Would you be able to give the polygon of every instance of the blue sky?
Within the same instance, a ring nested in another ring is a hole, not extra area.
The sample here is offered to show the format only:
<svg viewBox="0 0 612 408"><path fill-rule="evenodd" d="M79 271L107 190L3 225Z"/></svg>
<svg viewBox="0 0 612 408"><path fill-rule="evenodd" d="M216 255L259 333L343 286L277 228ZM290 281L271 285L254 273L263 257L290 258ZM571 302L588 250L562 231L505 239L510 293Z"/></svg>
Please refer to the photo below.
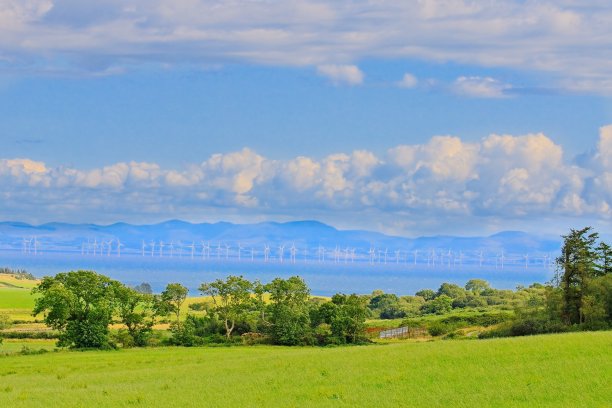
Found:
<svg viewBox="0 0 612 408"><path fill-rule="evenodd" d="M198 221L228 220L242 222L315 218L346 228L368 228L400 234L485 233L507 228L556 233L588 223L609 231L612 209L612 52L612 7L601 1L506 1L428 0L399 2L333 1L300 1L106 0L85 3L73 0L0 0L0 212L3 218L33 222L152 222L175 218Z"/></svg>

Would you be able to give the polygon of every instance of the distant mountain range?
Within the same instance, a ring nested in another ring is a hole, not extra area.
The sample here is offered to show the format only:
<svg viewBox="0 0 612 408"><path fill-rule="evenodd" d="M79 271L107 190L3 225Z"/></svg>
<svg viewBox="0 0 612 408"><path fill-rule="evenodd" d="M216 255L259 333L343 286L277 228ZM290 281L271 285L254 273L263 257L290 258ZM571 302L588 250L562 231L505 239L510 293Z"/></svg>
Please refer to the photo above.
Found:
<svg viewBox="0 0 612 408"><path fill-rule="evenodd" d="M126 223L118 223L106 226L86 224L49 223L36 226L19 222L0 222L0 250L31 251L35 250L56 251L82 251L92 249L94 244L110 245L111 251L120 241L123 253L140 253L143 248L147 251L163 242L166 247L171 244L186 251L192 251L191 244L201 252L206 245L212 248L223 247L263 248L267 245L273 248L294 246L299 249L314 251L318 248L357 248L362 254L373 249L380 250L412 252L416 251L478 253L482 251L486 253L543 254L558 252L562 239L553 239L517 231L504 231L488 236L478 237L434 236L411 238L392 236L370 231L358 230L340 230L317 221L265 222L254 224L236 224L225 222L195 224L177 220L173 220L151 225L134 225Z"/></svg>

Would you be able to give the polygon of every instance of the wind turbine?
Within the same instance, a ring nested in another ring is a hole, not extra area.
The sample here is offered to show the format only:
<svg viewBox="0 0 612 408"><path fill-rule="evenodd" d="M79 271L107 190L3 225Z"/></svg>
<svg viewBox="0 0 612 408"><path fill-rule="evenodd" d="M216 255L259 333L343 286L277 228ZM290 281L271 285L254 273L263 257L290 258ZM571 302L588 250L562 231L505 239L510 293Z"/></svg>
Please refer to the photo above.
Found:
<svg viewBox="0 0 612 408"><path fill-rule="evenodd" d="M278 247L279 251L279 257L280 263L283 263L284 251L284 245L281 245Z"/></svg>
<svg viewBox="0 0 612 408"><path fill-rule="evenodd" d="M226 260L229 260L229 256L230 248L231 248L229 244L227 243L225 243L226 253Z"/></svg>
<svg viewBox="0 0 612 408"><path fill-rule="evenodd" d="M158 247L159 245L159 256L162 257L163 257L163 249L165 245L165 243L164 242L160 240Z"/></svg>
<svg viewBox="0 0 612 408"><path fill-rule="evenodd" d="M320 262L324 262L325 260L325 248L322 246L320 244L317 250L318 260Z"/></svg>
<svg viewBox="0 0 612 408"><path fill-rule="evenodd" d="M290 249L290 253L291 263L295 264L296 262L296 256L297 250L294 243L292 243L292 245Z"/></svg>
<svg viewBox="0 0 612 408"><path fill-rule="evenodd" d="M143 258L145 255L145 253L146 245L144 240L142 240L142 249L141 247L142 253Z"/></svg>
<svg viewBox="0 0 612 408"><path fill-rule="evenodd" d="M93 248L93 253L94 257L96 254L96 250L97 252L98 246L97 239L94 239Z"/></svg>
<svg viewBox="0 0 612 408"><path fill-rule="evenodd" d="M173 257L174 253L174 244L172 240L169 245L170 255L171 259Z"/></svg>
<svg viewBox="0 0 612 408"><path fill-rule="evenodd" d="M270 253L270 249L269 245L265 244L264 249L264 262L268 262Z"/></svg>
<svg viewBox="0 0 612 408"><path fill-rule="evenodd" d="M372 264L373 266L374 262L376 256L376 252L375 249L371 247L369 251L369 260L371 266Z"/></svg>
<svg viewBox="0 0 612 408"><path fill-rule="evenodd" d="M244 248L241 244L242 243L238 242L238 260L240 263L241 259L241 253Z"/></svg>
<svg viewBox="0 0 612 408"><path fill-rule="evenodd" d="M107 256L109 257L111 256L112 246L113 241L112 239L107 242Z"/></svg>
<svg viewBox="0 0 612 408"><path fill-rule="evenodd" d="M525 261L525 269L529 268L528 267L528 263L529 255L527 254L524 255Z"/></svg>
<svg viewBox="0 0 612 408"><path fill-rule="evenodd" d="M397 264L399 264L400 252L400 250L395 250L396 265Z"/></svg>
<svg viewBox="0 0 612 408"><path fill-rule="evenodd" d="M220 260L221 256L222 247L220 242L218 242L217 249L217 259Z"/></svg>
<svg viewBox="0 0 612 408"><path fill-rule="evenodd" d="M418 250L414 250L414 264L416 267L417 263L417 260Z"/></svg>
<svg viewBox="0 0 612 408"><path fill-rule="evenodd" d="M117 243L117 256L120 257L121 255L121 247L124 246L120 241L118 238Z"/></svg>
<svg viewBox="0 0 612 408"><path fill-rule="evenodd" d="M210 259L210 251L211 253L210 241L207 241L206 245L205 249L206 247L206 258L209 259Z"/></svg>
<svg viewBox="0 0 612 408"><path fill-rule="evenodd" d="M154 255L156 243L155 241L151 241L150 243L151 251L151 257L155 256Z"/></svg>
<svg viewBox="0 0 612 408"><path fill-rule="evenodd" d="M194 259L195 251L195 242L192 241L192 244L187 246L189 248L191 248L191 259Z"/></svg>
<svg viewBox="0 0 612 408"><path fill-rule="evenodd" d="M206 243L203 241L201 241L202 251L202 259L205 259L206 257Z"/></svg>

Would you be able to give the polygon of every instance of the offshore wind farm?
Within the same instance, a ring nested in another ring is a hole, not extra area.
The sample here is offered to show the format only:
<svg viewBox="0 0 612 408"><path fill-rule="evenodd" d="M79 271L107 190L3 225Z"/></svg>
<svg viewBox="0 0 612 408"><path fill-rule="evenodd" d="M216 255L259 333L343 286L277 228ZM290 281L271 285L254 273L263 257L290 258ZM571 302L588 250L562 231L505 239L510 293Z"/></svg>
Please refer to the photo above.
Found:
<svg viewBox="0 0 612 408"><path fill-rule="evenodd" d="M466 277L482 277L502 288L512 288L537 281L543 283L552 277L559 244L558 240L515 231L508 231L482 237L437 236L408 238L361 230L341 230L316 221L301 221L281 223L235 224L230 223L196 224L180 221L170 221L151 225L114 224L106 226L87 224L69 224L55 223L36 226L23 223L0 223L0 253L4 263L15 268L23 268L41 276L77 268L103 271L114 278L135 284L146 281L159 291L168 280L177 280L193 289L205 277L240 274L264 280L272 276L303 275L318 294L324 295L340 289L346 292L365 293L375 287L408 294L445 281L463 282Z"/></svg>

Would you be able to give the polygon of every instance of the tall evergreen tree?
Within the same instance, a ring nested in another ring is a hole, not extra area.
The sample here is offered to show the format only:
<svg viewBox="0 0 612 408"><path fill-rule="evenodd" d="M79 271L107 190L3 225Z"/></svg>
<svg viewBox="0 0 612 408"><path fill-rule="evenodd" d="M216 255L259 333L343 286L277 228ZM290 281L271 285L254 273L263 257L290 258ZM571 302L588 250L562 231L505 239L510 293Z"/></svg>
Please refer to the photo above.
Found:
<svg viewBox="0 0 612 408"><path fill-rule="evenodd" d="M575 324L584 322L583 307L583 300L586 288L590 280L597 275L597 266L598 254L595 248L596 243L599 237L597 233L593 232L591 227L586 227L578 230L572 229L568 235L563 236L564 241L560 256L556 259L557 269L557 282L563 293L562 300L561 317L565 324Z"/></svg>

